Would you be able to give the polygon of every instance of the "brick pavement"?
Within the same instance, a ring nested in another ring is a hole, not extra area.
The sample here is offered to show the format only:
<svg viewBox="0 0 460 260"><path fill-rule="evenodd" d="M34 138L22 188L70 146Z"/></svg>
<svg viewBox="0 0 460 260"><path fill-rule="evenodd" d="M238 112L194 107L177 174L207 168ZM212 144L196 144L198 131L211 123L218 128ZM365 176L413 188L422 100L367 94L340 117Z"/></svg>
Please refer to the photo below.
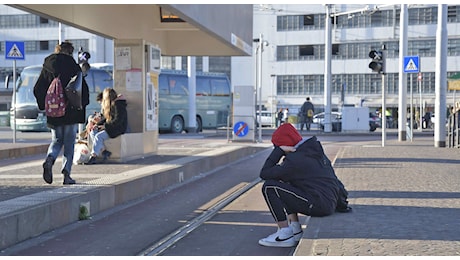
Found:
<svg viewBox="0 0 460 260"><path fill-rule="evenodd" d="M416 138L413 142L409 141L402 142L387 140L385 147L381 147L379 142L369 145L352 145L342 148L335 161L336 172L350 192L349 200L354 212L347 214L337 214L321 218L310 218L303 237L294 254L298 256L320 255L335 256L394 256L398 255L411 256L460 256L460 226L457 221L460 214L460 172L457 167L460 163L460 149L434 147L433 135L424 135ZM37 176L37 182L41 181L41 176Z"/></svg>
<svg viewBox="0 0 460 260"><path fill-rule="evenodd" d="M373 146L353 146L344 148L335 162L336 172L349 191L349 201L354 211L349 214L338 213L327 217L310 219L304 236L297 248L295 255L352 256L460 256L460 227L459 223L460 209L460 150L453 148L435 148L433 142L433 137L418 138L413 142L408 141L402 142L394 141L386 143L385 147Z"/></svg>

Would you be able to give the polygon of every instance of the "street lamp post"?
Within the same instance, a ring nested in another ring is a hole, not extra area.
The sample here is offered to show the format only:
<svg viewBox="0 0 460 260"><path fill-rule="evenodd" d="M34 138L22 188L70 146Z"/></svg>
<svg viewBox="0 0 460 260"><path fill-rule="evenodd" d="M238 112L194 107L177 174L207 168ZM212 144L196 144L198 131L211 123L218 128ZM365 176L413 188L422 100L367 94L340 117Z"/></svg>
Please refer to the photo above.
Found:
<svg viewBox="0 0 460 260"><path fill-rule="evenodd" d="M263 40L263 36L261 33L259 39L254 39L253 41L258 43L258 45L256 49L256 65L257 69L256 73L257 77L256 92L256 98L258 98L258 107L259 111L258 118L258 133L259 139L258 137L258 142L262 143L262 125L261 121L262 107L262 100L261 102L262 96L261 92L262 72L262 57L263 47L269 45L267 41Z"/></svg>
<svg viewBox="0 0 460 260"><path fill-rule="evenodd" d="M273 117L277 111L276 107L277 103L276 100L277 100L275 95L276 81L276 76L275 74L271 74L272 82L272 92L271 103L272 125L273 123ZM276 118L275 116L275 120L277 120ZM276 123L275 121L275 125L276 127Z"/></svg>

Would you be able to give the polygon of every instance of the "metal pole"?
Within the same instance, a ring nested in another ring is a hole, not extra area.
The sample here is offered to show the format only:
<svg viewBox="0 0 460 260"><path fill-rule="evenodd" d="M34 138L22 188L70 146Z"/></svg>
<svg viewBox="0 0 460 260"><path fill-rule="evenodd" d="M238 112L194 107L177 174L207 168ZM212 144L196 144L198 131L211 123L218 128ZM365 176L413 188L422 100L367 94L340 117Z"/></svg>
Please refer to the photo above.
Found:
<svg viewBox="0 0 460 260"><path fill-rule="evenodd" d="M274 125L273 123L273 118L277 112L277 104L275 95L276 81L276 75L274 74L271 75L272 81L272 98L271 102L272 122L271 126L275 125L276 127L276 121ZM276 120L277 120L276 116L275 119Z"/></svg>
<svg viewBox="0 0 460 260"><path fill-rule="evenodd" d="M410 132L410 140L413 141L413 78L411 73L410 75L410 118L409 122L410 124L409 128Z"/></svg>
<svg viewBox="0 0 460 260"><path fill-rule="evenodd" d="M14 58L13 63L13 102L12 106L14 107L13 112L13 125L14 123L13 132L13 143L16 143L16 109L17 111L16 102L16 61Z"/></svg>
<svg viewBox="0 0 460 260"><path fill-rule="evenodd" d="M423 120L422 103L422 91L421 82L422 76L420 72L419 71L418 77L419 95L419 123L418 128L419 126L419 130L421 133L423 126Z"/></svg>
<svg viewBox="0 0 460 260"><path fill-rule="evenodd" d="M259 62L258 71L259 69L258 76L258 102L259 111L258 120L258 133L259 137L258 138L258 142L261 143L262 141L262 128L261 115L262 111L261 92L262 70L262 62L263 42L263 36L264 35L260 34L259 43Z"/></svg>
<svg viewBox="0 0 460 260"><path fill-rule="evenodd" d="M382 147L386 146L385 145L386 133L386 99L385 101L386 97L385 92L386 92L385 83L385 74L382 74ZM383 55L385 55L384 53Z"/></svg>

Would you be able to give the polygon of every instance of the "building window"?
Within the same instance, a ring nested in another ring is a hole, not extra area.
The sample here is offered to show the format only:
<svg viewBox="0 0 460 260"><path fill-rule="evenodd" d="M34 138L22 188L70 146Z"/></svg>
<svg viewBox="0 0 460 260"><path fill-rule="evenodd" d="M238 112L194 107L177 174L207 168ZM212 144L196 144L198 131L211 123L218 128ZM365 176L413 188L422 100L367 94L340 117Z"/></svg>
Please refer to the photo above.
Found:
<svg viewBox="0 0 460 260"><path fill-rule="evenodd" d="M311 14L307 15L297 15L277 16L277 31L289 31L310 30L317 30L324 29L324 18L325 14Z"/></svg>
<svg viewBox="0 0 460 260"><path fill-rule="evenodd" d="M431 7L427 8L418 8L408 9L408 24L411 25L433 24L437 24L437 7Z"/></svg>
<svg viewBox="0 0 460 260"><path fill-rule="evenodd" d="M314 54L314 49L312 45L302 45L300 46L299 47L299 56L313 56Z"/></svg>
<svg viewBox="0 0 460 260"><path fill-rule="evenodd" d="M314 25L314 16L312 15L304 15L303 18L303 25L305 26L309 26Z"/></svg>
<svg viewBox="0 0 460 260"><path fill-rule="evenodd" d="M41 17L39 19L39 23L42 24L48 24L49 20L45 18Z"/></svg>
<svg viewBox="0 0 460 260"><path fill-rule="evenodd" d="M39 50L42 51L48 51L49 49L49 42L47 41L40 41L39 44Z"/></svg>
<svg viewBox="0 0 460 260"><path fill-rule="evenodd" d="M339 44L332 44L332 55L339 55Z"/></svg>
<svg viewBox="0 0 460 260"><path fill-rule="evenodd" d="M87 39L69 39L69 41L73 44L74 50L74 54L77 54L81 47L84 51L88 51L89 49L89 40Z"/></svg>
<svg viewBox="0 0 460 260"><path fill-rule="evenodd" d="M448 6L447 15L447 22L455 23L458 22L458 6Z"/></svg>

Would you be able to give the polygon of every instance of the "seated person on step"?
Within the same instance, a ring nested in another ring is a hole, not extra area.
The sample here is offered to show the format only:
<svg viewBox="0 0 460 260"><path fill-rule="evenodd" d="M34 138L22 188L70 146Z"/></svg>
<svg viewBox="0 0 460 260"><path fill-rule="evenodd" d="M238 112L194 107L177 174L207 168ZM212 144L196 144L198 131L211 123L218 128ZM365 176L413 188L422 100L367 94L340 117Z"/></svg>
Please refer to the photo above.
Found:
<svg viewBox="0 0 460 260"><path fill-rule="evenodd" d="M89 135L92 143L91 156L89 160L86 164L96 164L96 158L101 155L103 156L103 161L106 161L111 154L111 152L106 150L104 144L105 140L118 137L126 132L128 119L127 116L127 108L126 110L127 103L122 94L118 95L116 91L112 88L106 88L103 92L101 105L102 115L101 119L92 129Z"/></svg>
<svg viewBox="0 0 460 260"><path fill-rule="evenodd" d="M95 111L92 115L88 116L87 123L85 129L81 134L81 138L84 140L88 140L89 136L89 134L95 125L101 120L102 116L101 111L102 113L102 108L100 113ZM102 92L99 92L96 98L96 100L100 105L102 101Z"/></svg>
<svg viewBox="0 0 460 260"><path fill-rule="evenodd" d="M303 233L298 214L317 217L330 215L336 211L341 212L350 212L351 208L348 205L348 193L343 184L337 177L330 161L325 154L322 146L315 136L304 139L291 123L283 123L272 135L273 150L266 160L260 172L260 178L264 180L262 194L274 220L277 224L277 232L259 240L260 245L271 247L291 247L296 245L301 238Z"/></svg>

